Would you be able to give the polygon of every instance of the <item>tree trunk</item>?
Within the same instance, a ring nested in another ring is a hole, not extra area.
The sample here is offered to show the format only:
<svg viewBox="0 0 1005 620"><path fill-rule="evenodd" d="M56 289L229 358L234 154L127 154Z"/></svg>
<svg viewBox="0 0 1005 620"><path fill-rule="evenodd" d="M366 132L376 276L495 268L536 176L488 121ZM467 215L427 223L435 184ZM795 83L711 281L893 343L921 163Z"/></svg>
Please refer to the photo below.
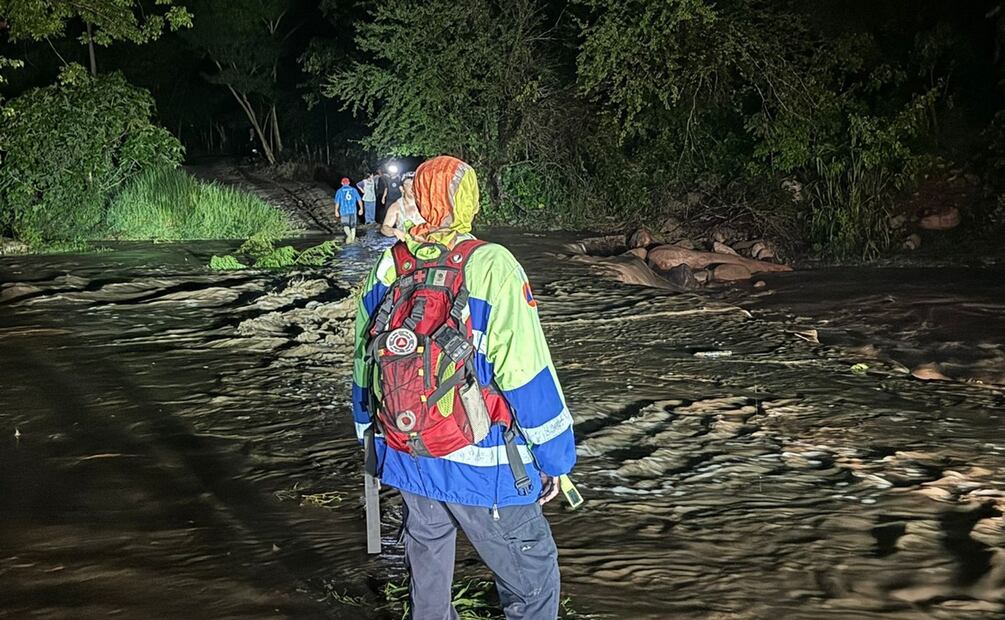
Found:
<svg viewBox="0 0 1005 620"><path fill-rule="evenodd" d="M222 124L213 123L213 127L216 131L218 135L218 152L224 152L225 150L227 139L227 135L225 129Z"/></svg>
<svg viewBox="0 0 1005 620"><path fill-rule="evenodd" d="M270 165L276 164L276 158L263 131L254 109L245 95L236 91L232 86L226 85L246 115L253 128L263 150L263 154Z"/></svg>
<svg viewBox="0 0 1005 620"><path fill-rule="evenodd" d="M272 119L272 127L275 151L278 155L283 152L284 148L280 132L278 120L278 116L275 104L273 104L271 109Z"/></svg>
<svg viewBox="0 0 1005 620"><path fill-rule="evenodd" d="M95 77L97 76L97 70L95 48L92 36L92 26L90 22L86 22L86 29L88 37L88 45L90 65L91 75Z"/></svg>

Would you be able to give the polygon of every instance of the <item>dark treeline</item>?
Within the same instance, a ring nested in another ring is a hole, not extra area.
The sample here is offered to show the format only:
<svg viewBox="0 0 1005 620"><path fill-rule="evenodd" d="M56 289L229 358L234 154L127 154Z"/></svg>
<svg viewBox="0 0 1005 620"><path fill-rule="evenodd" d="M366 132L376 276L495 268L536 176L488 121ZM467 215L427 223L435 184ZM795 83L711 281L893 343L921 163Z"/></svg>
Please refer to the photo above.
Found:
<svg viewBox="0 0 1005 620"><path fill-rule="evenodd" d="M129 85L150 91L157 106L153 120L180 141L190 159L203 154L245 154L253 148L268 162L320 162L357 175L388 156L458 155L478 167L488 216L498 221L594 227L625 221L659 225L668 218L743 222L791 247L842 257L873 256L899 244L891 217L919 206L915 193L942 177L976 177L973 207L966 216L988 230L1005 221L1005 201L996 198L1005 161L1005 15L1001 1L957 3L940 0L715 0L511 0L346 2L331 0L175 0L174 4L113 0L105 16L72 2L0 1L0 63L21 62L20 69L0 64L8 114L35 88L73 88L66 66L76 63L99 77L120 73ZM0 130L0 151L19 140Z"/></svg>

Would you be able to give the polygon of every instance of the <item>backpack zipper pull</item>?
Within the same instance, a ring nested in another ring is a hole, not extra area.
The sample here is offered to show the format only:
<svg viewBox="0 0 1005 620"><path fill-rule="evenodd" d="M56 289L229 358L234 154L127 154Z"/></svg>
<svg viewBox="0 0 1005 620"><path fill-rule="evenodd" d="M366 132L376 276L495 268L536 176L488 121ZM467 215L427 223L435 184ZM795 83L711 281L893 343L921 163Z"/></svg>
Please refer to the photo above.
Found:
<svg viewBox="0 0 1005 620"><path fill-rule="evenodd" d="M492 509L492 517L494 521L499 521L500 517L498 509L497 504L493 504Z"/></svg>

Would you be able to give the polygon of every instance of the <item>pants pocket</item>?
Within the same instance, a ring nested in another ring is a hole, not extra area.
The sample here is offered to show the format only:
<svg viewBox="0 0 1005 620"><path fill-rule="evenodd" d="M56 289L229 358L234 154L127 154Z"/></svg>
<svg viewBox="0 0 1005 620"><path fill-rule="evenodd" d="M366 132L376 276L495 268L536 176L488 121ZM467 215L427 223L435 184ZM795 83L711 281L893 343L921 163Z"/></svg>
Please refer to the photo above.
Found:
<svg viewBox="0 0 1005 620"><path fill-rule="evenodd" d="M548 522L542 514L537 515L503 535L517 569L524 595L532 599L551 586L557 575L557 549Z"/></svg>

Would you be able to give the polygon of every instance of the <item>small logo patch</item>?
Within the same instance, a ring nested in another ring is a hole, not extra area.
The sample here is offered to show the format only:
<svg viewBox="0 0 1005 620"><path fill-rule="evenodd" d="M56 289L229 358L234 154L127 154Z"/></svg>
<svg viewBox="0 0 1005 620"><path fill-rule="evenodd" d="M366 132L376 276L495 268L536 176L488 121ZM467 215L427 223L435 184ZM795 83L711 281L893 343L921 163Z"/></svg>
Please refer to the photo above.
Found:
<svg viewBox="0 0 1005 620"><path fill-rule="evenodd" d="M523 285L523 294L528 305L535 308L537 307L537 302L533 295L530 285L527 281Z"/></svg>
<svg viewBox="0 0 1005 620"><path fill-rule="evenodd" d="M413 353L417 347L417 337L415 333L406 328L398 328L389 334L386 342L387 346L387 350L396 355L407 355Z"/></svg>

